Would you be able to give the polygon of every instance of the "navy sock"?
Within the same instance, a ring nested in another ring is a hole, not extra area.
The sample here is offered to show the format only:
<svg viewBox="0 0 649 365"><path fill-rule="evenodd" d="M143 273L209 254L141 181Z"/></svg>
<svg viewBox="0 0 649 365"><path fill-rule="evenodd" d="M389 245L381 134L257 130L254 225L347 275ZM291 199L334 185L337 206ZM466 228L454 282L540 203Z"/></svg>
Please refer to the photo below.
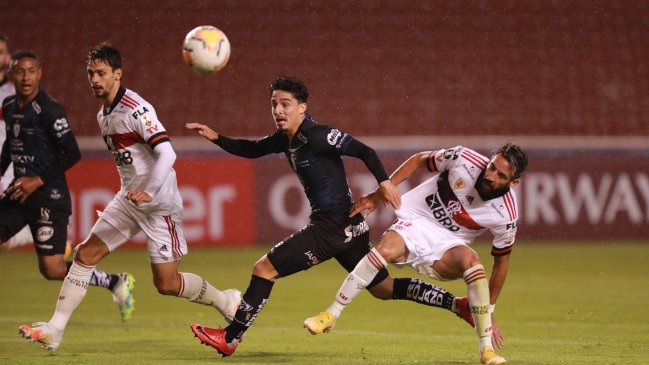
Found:
<svg viewBox="0 0 649 365"><path fill-rule="evenodd" d="M414 278L394 278L393 294L392 299L397 300L407 300L422 304L451 310L452 302L455 296L451 293L441 288L427 282Z"/></svg>
<svg viewBox="0 0 649 365"><path fill-rule="evenodd" d="M274 282L254 275L251 278L249 286L246 291L239 306L232 322L226 329L226 342L230 343L235 339L240 339L248 328L250 327L267 302L271 292Z"/></svg>

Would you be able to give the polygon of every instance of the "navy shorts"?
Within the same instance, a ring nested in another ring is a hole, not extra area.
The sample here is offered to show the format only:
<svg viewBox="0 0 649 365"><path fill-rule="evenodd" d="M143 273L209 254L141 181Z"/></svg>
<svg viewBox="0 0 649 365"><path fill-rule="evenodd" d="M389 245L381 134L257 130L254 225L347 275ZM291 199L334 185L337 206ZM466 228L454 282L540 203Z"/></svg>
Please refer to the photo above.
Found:
<svg viewBox="0 0 649 365"><path fill-rule="evenodd" d="M69 213L51 209L47 207L36 207L23 205L5 198L0 201L0 242L4 242L19 232L25 225L29 225L32 236L33 236L36 250L39 256L48 256L65 253L67 238L67 229L69 221Z"/></svg>
<svg viewBox="0 0 649 365"><path fill-rule="evenodd" d="M369 240L369 227L360 213L350 219L346 214L321 213L313 215L308 225L277 244L266 255L281 277L289 276L297 272L306 270L313 266L328 260L334 257L349 273L353 270L359 261L370 251L371 247ZM370 288L384 280L389 274L384 267L367 287Z"/></svg>

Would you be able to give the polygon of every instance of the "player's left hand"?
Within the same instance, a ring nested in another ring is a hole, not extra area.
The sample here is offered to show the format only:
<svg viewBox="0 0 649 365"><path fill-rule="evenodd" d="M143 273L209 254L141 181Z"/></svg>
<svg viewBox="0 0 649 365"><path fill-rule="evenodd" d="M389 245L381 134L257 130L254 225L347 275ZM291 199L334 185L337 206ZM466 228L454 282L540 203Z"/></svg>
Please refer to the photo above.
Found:
<svg viewBox="0 0 649 365"><path fill-rule="evenodd" d="M27 177L21 177L15 180L13 184L6 190L6 194L8 194L11 200L17 201L22 204L27 200L29 196L39 188L44 185L43 180L38 176L31 176Z"/></svg>
<svg viewBox="0 0 649 365"><path fill-rule="evenodd" d="M363 196L357 201L353 205L349 217L352 217L360 212L365 219L370 213L371 213L375 210L382 200L379 194L375 191Z"/></svg>
<svg viewBox="0 0 649 365"><path fill-rule="evenodd" d="M493 315L492 316L492 343L494 347L494 348L501 349L504 347L504 339L501 331L497 324Z"/></svg>
<svg viewBox="0 0 649 365"><path fill-rule="evenodd" d="M126 199L132 202L137 206L139 206L139 204L152 201L152 197L147 193L142 191L134 190L129 190L126 195Z"/></svg>

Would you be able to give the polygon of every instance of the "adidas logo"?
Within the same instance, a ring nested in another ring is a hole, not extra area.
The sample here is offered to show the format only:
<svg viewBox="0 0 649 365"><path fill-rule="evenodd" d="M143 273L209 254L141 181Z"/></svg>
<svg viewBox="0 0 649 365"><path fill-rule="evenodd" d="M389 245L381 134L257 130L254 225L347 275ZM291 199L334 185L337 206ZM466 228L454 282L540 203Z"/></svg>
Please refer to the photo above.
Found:
<svg viewBox="0 0 649 365"><path fill-rule="evenodd" d="M165 245L163 244L160 249L161 252L167 252L168 250L167 245Z"/></svg>
<svg viewBox="0 0 649 365"><path fill-rule="evenodd" d="M469 195L468 197L467 195L467 199L470 205L471 204L472 204L474 200L474 197Z"/></svg>

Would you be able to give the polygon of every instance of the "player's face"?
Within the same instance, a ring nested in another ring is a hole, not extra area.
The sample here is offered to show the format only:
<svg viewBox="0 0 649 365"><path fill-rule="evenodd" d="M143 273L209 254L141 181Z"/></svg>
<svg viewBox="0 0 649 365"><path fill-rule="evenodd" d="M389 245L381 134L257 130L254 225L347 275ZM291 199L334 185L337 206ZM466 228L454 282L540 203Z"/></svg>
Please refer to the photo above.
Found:
<svg viewBox="0 0 649 365"><path fill-rule="evenodd" d="M290 92L279 90L275 90L272 94L271 101L272 113L277 129L285 133L291 137L294 135L304 118L304 114L307 106L306 103L300 103Z"/></svg>
<svg viewBox="0 0 649 365"><path fill-rule="evenodd" d="M87 63L87 72L89 81L95 97L106 100L109 99L112 103L112 99L116 94L119 87L122 73L121 69L113 70L111 66L106 63L102 60L95 59Z"/></svg>
<svg viewBox="0 0 649 365"><path fill-rule="evenodd" d="M508 187L512 187L518 183L519 179L513 179L514 167L510 166L506 159L502 155L498 154L492 157L486 168L484 176L481 182L481 187L484 192L495 192Z"/></svg>
<svg viewBox="0 0 649 365"><path fill-rule="evenodd" d="M36 95L38 90L42 72L41 68L37 60L29 57L24 57L11 63L10 68L9 76L14 84L16 93L18 97L28 99Z"/></svg>

